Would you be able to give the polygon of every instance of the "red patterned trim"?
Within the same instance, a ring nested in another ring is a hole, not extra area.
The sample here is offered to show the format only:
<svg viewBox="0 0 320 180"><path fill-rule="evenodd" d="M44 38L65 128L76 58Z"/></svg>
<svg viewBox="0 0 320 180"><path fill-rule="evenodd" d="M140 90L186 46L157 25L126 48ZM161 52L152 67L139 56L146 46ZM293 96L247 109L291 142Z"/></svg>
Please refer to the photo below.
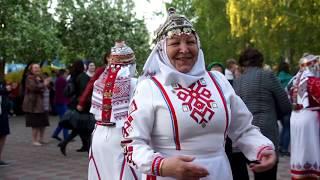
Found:
<svg viewBox="0 0 320 180"><path fill-rule="evenodd" d="M117 75L121 67L119 66L115 67L110 67L107 69L108 75L105 81L105 86L103 90L102 101L102 114L101 114L103 123L104 122L109 122L111 117L112 107L112 98L113 90L115 83Z"/></svg>
<svg viewBox="0 0 320 180"><path fill-rule="evenodd" d="M311 176L311 175L315 176L320 177L320 171L314 170L291 170L291 172L293 175L306 176Z"/></svg>
<svg viewBox="0 0 320 180"><path fill-rule="evenodd" d="M154 81L164 97L165 101L166 101L169 108L170 114L171 112L171 117L173 121L173 123L174 129L173 127L174 133L174 137L176 146L176 150L181 150L180 142L179 137L179 132L178 123L175 111L173 106L170 100L168 95L165 90L161 84L155 77L151 77L152 80Z"/></svg>
<svg viewBox="0 0 320 180"><path fill-rule="evenodd" d="M159 174L159 176L162 176L161 167L164 160L164 158L161 158L159 161L159 163L157 167L157 170Z"/></svg>
<svg viewBox="0 0 320 180"><path fill-rule="evenodd" d="M216 87L216 88L218 91L221 98L222 99L225 110L226 118L226 125L224 133L224 137L226 137L226 133L229 125L229 117L227 105L226 100L219 85L213 76L209 71L208 73L211 79L214 83Z"/></svg>
<svg viewBox="0 0 320 180"><path fill-rule="evenodd" d="M148 175L147 174L146 180L156 180L156 176Z"/></svg>
<svg viewBox="0 0 320 180"><path fill-rule="evenodd" d="M260 160L261 160L262 156L261 158L261 153L265 150L275 150L270 146L265 146L261 147L257 154L257 159Z"/></svg>
<svg viewBox="0 0 320 180"><path fill-rule="evenodd" d="M153 175L160 176L160 168L161 162L162 162L164 158L160 156L158 156L154 158L153 163L152 161L151 171Z"/></svg>

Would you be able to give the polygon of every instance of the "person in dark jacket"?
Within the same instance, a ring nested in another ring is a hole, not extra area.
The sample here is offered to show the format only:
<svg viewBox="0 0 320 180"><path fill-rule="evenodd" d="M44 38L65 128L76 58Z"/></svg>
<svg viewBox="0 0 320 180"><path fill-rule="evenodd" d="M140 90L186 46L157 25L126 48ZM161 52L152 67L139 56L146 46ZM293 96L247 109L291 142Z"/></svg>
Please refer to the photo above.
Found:
<svg viewBox="0 0 320 180"><path fill-rule="evenodd" d="M248 48L242 52L239 59L239 64L244 70L241 76L233 82L234 89L237 95L239 95L247 106L249 110L253 115L253 119L252 124L260 128L262 134L271 140L274 144L278 152L279 138L279 134L277 120L290 113L291 111L291 106L286 93L281 86L279 81L272 71L263 70L263 55L256 49L252 48ZM272 169L265 172L254 174L256 180L275 180L277 177L277 164Z"/></svg>
<svg viewBox="0 0 320 180"><path fill-rule="evenodd" d="M68 106L69 109L76 111L76 107L78 103L79 99L79 98L85 89L86 86L90 79L90 78L84 71L84 63L80 60L76 60L73 64L70 72L71 76L69 80L70 81L74 84L74 88L75 90L74 94L70 99ZM76 151L79 152L83 152L87 151L88 152L90 145L90 135L89 126L87 130L88 131L78 129L77 127L73 127L71 134L64 140L58 145L63 155L66 155L66 147L68 143L78 135L80 136L82 143L82 147ZM90 104L89 106L85 106L81 114L85 114L89 115Z"/></svg>
<svg viewBox="0 0 320 180"><path fill-rule="evenodd" d="M3 73L4 67L4 61L0 61L0 167L6 166L10 165L7 162L3 161L2 157L2 153L6 140L7 135L10 134L9 124L8 115L9 110L8 105L8 96L9 92L7 91L7 87L4 78L4 71Z"/></svg>

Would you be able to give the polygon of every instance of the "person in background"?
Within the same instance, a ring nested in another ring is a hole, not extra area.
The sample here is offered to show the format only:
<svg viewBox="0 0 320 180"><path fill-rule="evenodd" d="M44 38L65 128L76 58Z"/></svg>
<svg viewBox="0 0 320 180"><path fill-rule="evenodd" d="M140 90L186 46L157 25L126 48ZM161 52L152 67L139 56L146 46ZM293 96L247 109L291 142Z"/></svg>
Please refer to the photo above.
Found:
<svg viewBox="0 0 320 180"><path fill-rule="evenodd" d="M208 72L209 71L213 71L214 70L222 73L223 75L225 71L225 70L224 66L220 63L216 62L214 62L210 63L207 67Z"/></svg>
<svg viewBox="0 0 320 180"><path fill-rule="evenodd" d="M44 104L45 110L46 112L51 114L54 115L54 98L55 94L54 83L53 84L52 79L47 72L44 72L42 76L45 81L49 81L49 84L45 87L44 96Z"/></svg>
<svg viewBox="0 0 320 180"><path fill-rule="evenodd" d="M284 117L286 115L291 112L291 106L286 93L281 86L279 81L272 71L266 70L263 69L263 63L264 59L262 53L253 48L247 48L240 54L239 61L239 65L243 68L243 72L239 78L234 80L233 87L237 95L239 95L250 111L253 115L253 119L252 124L260 128L262 134L271 140L275 146L277 152L278 152L279 134L277 120ZM264 172L255 172L254 174L255 180L276 180L277 176L277 164L271 169ZM233 147L237 147L237 145L233 143Z"/></svg>
<svg viewBox="0 0 320 180"><path fill-rule="evenodd" d="M300 69L289 84L288 89L290 92L290 98L293 108L290 121L291 139L291 157L290 161L292 180L320 180L320 57L310 54L306 54L300 59L299 66L300 64Z"/></svg>
<svg viewBox="0 0 320 180"><path fill-rule="evenodd" d="M123 144L127 162L133 167L143 173L142 179L153 179L164 180L181 179L232 180L232 175L228 159L225 153L225 139L227 134L237 146L243 151L247 158L259 164L250 164L251 169L256 172L261 172L272 168L275 163L276 157L272 142L262 135L256 127L251 124L252 116L240 97L236 95L227 79L221 73L214 71L208 72L205 67L204 55L200 47L200 40L190 21L183 16L176 14L174 9L170 8L168 17L164 24L157 31L156 43L144 66L142 75L137 86L129 107L129 115L124 125L123 132L124 139Z"/></svg>
<svg viewBox="0 0 320 180"><path fill-rule="evenodd" d="M95 63L92 61L88 61L87 64L87 72L86 70L87 75L91 78L95 73L96 69Z"/></svg>
<svg viewBox="0 0 320 180"><path fill-rule="evenodd" d="M236 79L240 77L242 73L241 67L238 65L236 65L236 67L234 71L234 78Z"/></svg>
<svg viewBox="0 0 320 180"><path fill-rule="evenodd" d="M11 134L10 133L9 124L8 110L9 112L8 103L8 96L9 92L8 92L4 77L4 71L3 73L4 67L4 61L1 60L0 63L0 167L8 166L10 164L3 160L2 154L6 140L7 135Z"/></svg>
<svg viewBox="0 0 320 180"><path fill-rule="evenodd" d="M235 59L229 59L226 61L226 65L225 74L224 72L225 76L232 86L233 84L234 76L234 72L237 66L237 63Z"/></svg>
<svg viewBox="0 0 320 180"><path fill-rule="evenodd" d="M26 121L26 127L32 127L32 144L35 146L41 146L45 143L44 139L45 127L49 125L49 121L48 114L46 110L47 106L45 102L44 95L46 89L50 82L49 79L44 79L41 75L41 70L39 64L33 63L29 66L27 75L25 81L25 90L23 104L23 111L27 114L25 115Z"/></svg>
<svg viewBox="0 0 320 180"><path fill-rule="evenodd" d="M289 148L290 140L290 119L291 111L290 113L282 117L284 118L280 120L280 121L282 125L282 129L280 135L279 149L280 155L283 155L290 156ZM289 82L292 78L292 76L290 73L290 67L288 63L284 61L281 61L278 68L278 78L280 82L282 88L285 89Z"/></svg>
<svg viewBox="0 0 320 180"><path fill-rule="evenodd" d="M60 119L61 119L64 114L67 110L67 104L68 100L67 99L64 95L64 90L67 84L67 82L66 78L67 74L65 69L60 69L58 72L58 74L55 83L55 96L54 100L55 106L56 111ZM62 129L63 133L63 139L65 140L68 136L68 129L62 127L58 124L53 134L52 133L52 138L54 138L58 140L59 141L63 140L58 136Z"/></svg>
<svg viewBox="0 0 320 180"><path fill-rule="evenodd" d="M18 99L19 95L19 84L16 82L12 82L10 85L10 89L8 97L10 102L10 110L9 112L10 116L16 116L16 114L19 114L19 110L18 108L22 105L17 104L19 103Z"/></svg>
<svg viewBox="0 0 320 180"><path fill-rule="evenodd" d="M75 91L71 97L70 102L69 100L68 108L72 110L76 110L77 105L79 101L79 98L84 91L88 82L89 82L90 78L84 71L84 64L81 60L77 60L73 62L70 73L70 77L69 81L74 84ZM60 143L58 145L60 148L61 153L66 156L66 148L69 142L70 142L78 135L80 136L82 143L82 147L79 149L77 149L77 152L84 152L89 151L90 143L90 133L86 132L80 132L78 129L74 128L69 136ZM90 104L86 104L83 109L84 110L80 113L84 113L89 114Z"/></svg>

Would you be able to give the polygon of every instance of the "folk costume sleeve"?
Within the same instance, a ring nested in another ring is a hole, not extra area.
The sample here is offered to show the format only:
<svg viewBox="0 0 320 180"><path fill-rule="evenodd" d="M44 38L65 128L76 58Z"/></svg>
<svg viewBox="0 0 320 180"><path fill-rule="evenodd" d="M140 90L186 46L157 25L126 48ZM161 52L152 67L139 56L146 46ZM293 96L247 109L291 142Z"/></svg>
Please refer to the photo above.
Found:
<svg viewBox="0 0 320 180"><path fill-rule="evenodd" d="M152 84L149 80L144 80L138 84L134 95L129 108L129 115L127 120L124 125L123 130L123 135L125 139L122 143L125 145L124 150L127 162L141 172L146 174L155 175L159 175L159 171L160 165L163 159L160 153L154 152L150 145L151 139L151 135L153 128L155 119L154 116L153 97Z"/></svg>
<svg viewBox="0 0 320 180"><path fill-rule="evenodd" d="M257 127L251 124L253 117L251 113L246 106L239 96L237 96L229 82L225 78L222 74L213 72L214 76L219 83L226 99L228 106L229 110L230 120L228 131L228 135L231 139L234 146L239 148L249 160L259 160L262 151L267 150L273 150L274 146L272 142L261 133Z"/></svg>

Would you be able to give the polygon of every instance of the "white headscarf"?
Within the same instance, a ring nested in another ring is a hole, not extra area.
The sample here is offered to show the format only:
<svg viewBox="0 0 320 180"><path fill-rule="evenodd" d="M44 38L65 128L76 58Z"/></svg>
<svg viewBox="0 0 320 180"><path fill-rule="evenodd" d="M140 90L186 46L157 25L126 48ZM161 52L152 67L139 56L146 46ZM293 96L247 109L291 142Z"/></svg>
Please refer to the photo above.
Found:
<svg viewBox="0 0 320 180"><path fill-rule="evenodd" d="M153 49L146 62L143 69L143 74L140 78L140 80L144 79L149 76L160 74L164 81L164 85L170 85L174 83L177 83L184 87L188 87L195 82L202 78L202 76L206 73L205 64L203 53L200 47L200 42L198 36L196 36L197 40L198 50L198 56L196 62L191 70L187 73L182 73L177 70L171 63L167 54L166 43L167 38L158 41L156 45Z"/></svg>

